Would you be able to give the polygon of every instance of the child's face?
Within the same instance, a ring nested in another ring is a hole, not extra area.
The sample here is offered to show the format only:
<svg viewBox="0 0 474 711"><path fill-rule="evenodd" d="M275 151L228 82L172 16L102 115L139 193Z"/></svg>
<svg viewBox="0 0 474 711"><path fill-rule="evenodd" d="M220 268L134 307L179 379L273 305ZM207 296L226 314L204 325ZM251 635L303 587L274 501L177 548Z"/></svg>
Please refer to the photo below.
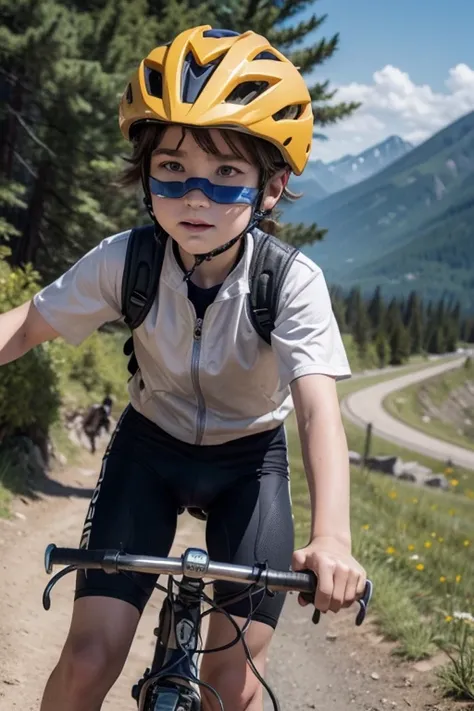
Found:
<svg viewBox="0 0 474 711"><path fill-rule="evenodd" d="M239 148L245 156L245 160L231 155L229 147L217 129L210 129L211 136L220 153L216 155L205 152L194 140L190 132L185 132L184 141L181 127L168 127L151 158L150 171L151 176L161 181L183 181L193 177L205 178L217 185L257 188L259 184L259 169L240 143ZM163 198L152 195L153 212L163 229L176 240L181 248L190 254L204 254L224 244L244 231L249 223L252 213L251 206L243 204L220 204L212 201L202 192L197 189L189 192L181 198ZM277 176L271 182L264 200L264 208L271 209L280 197L283 187L282 179ZM237 135L233 141L239 141Z"/></svg>

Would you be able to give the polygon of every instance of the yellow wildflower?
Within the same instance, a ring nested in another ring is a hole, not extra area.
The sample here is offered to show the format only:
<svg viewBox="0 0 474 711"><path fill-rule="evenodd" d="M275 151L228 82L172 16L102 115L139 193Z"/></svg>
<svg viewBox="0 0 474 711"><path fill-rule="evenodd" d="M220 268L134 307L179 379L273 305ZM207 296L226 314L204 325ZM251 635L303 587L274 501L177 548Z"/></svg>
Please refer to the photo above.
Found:
<svg viewBox="0 0 474 711"><path fill-rule="evenodd" d="M418 504L418 500L417 498L413 498L412 501L412 503L416 504L417 502Z"/></svg>
<svg viewBox="0 0 474 711"><path fill-rule="evenodd" d="M450 480L451 485L454 487L458 486L459 482L457 479L454 478Z"/></svg>
<svg viewBox="0 0 474 711"><path fill-rule="evenodd" d="M442 543L444 542L444 538L443 537L439 537L438 540L438 542Z"/></svg>
<svg viewBox="0 0 474 711"><path fill-rule="evenodd" d="M467 547L470 545L470 541L466 539L467 540L464 540L463 544L466 548Z"/></svg>
<svg viewBox="0 0 474 711"><path fill-rule="evenodd" d="M397 497L397 492L392 490L392 491L389 492L389 497L392 499L396 499Z"/></svg>
<svg viewBox="0 0 474 711"><path fill-rule="evenodd" d="M419 563L418 565L417 563L416 569L420 571L423 571L424 569L424 565L423 563Z"/></svg>
<svg viewBox="0 0 474 711"><path fill-rule="evenodd" d="M445 470L445 474L448 475L452 474L453 472L453 468L449 467L448 466Z"/></svg>
<svg viewBox="0 0 474 711"><path fill-rule="evenodd" d="M445 621L447 622L451 622L453 619L454 618L450 615L446 615L448 616L445 616Z"/></svg>
<svg viewBox="0 0 474 711"><path fill-rule="evenodd" d="M415 545L411 544L408 545L408 550L410 551L414 551L415 549Z"/></svg>
<svg viewBox="0 0 474 711"><path fill-rule="evenodd" d="M454 509L450 509L448 513L449 513L450 516L454 516L456 514L456 510Z"/></svg>
<svg viewBox="0 0 474 711"><path fill-rule="evenodd" d="M430 541L425 541L424 546L424 547L428 549L431 548L432 544L432 542Z"/></svg>
<svg viewBox="0 0 474 711"><path fill-rule="evenodd" d="M431 535L432 538L436 538L437 535L436 532L432 532Z"/></svg>
<svg viewBox="0 0 474 711"><path fill-rule="evenodd" d="M455 577L456 583L460 583L462 578L463 577L459 574Z"/></svg>
<svg viewBox="0 0 474 711"><path fill-rule="evenodd" d="M441 576L439 579L439 580L441 583L445 583L447 580L446 576Z"/></svg>
<svg viewBox="0 0 474 711"><path fill-rule="evenodd" d="M369 530L369 526L370 528L369 524L364 524L362 527L363 530Z"/></svg>
<svg viewBox="0 0 474 711"><path fill-rule="evenodd" d="M392 546L388 546L386 550L386 553L390 555L394 554L396 551L394 547Z"/></svg>

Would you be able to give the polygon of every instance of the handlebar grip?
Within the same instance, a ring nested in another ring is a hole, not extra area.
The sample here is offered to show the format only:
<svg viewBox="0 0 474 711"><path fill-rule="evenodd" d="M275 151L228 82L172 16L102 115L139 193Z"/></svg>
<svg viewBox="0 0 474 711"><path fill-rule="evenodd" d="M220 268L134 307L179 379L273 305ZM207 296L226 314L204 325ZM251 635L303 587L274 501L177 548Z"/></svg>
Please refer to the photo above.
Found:
<svg viewBox="0 0 474 711"><path fill-rule="evenodd" d="M88 569L100 569L104 567L104 563L119 555L121 551L99 550L86 550L70 548L58 548L53 543L47 546L45 554L45 568L47 573L51 573L54 565L64 565L81 567L82 564L86 564Z"/></svg>
<svg viewBox="0 0 474 711"><path fill-rule="evenodd" d="M304 595L308 595L311 601L313 600L317 585L317 577L314 572L309 570L303 571L277 571L269 570L266 575L266 582L269 587L275 587L286 588L289 590L298 590Z"/></svg>

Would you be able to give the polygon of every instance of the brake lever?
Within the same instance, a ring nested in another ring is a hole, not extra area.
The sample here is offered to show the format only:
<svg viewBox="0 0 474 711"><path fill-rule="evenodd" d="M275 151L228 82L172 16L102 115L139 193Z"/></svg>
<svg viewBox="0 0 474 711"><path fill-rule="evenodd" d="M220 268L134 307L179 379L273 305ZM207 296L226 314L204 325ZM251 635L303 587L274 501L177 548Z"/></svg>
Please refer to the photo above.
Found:
<svg viewBox="0 0 474 711"><path fill-rule="evenodd" d="M74 564L65 568L56 574L49 582L45 588L43 593L42 600L43 607L45 610L49 610L51 606L51 592L56 583L62 578L69 573L78 569Z"/></svg>
<svg viewBox="0 0 474 711"><path fill-rule="evenodd" d="M367 580L364 590L363 596L357 600L360 606L355 622L356 626L360 626L365 620L367 613L369 604L373 594L373 584L371 580ZM318 624L321 617L321 611L315 608L313 613L312 620L313 624ZM314 596L310 593L300 593L303 600L309 603L314 603ZM301 571L304 572L312 572L310 571Z"/></svg>

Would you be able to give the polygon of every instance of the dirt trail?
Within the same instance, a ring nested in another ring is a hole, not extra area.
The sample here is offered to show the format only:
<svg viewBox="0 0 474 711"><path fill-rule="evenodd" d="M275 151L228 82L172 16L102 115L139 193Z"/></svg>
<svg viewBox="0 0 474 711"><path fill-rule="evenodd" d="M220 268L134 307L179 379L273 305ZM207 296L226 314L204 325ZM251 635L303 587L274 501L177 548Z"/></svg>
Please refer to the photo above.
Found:
<svg viewBox="0 0 474 711"><path fill-rule="evenodd" d="M1 578L0 595L0 711L38 711L41 694L47 676L56 662L67 632L72 606L73 576L66 577L53 591L51 611L43 611L41 597L46 578L43 568L43 553L48 542L76 547L90 495L95 483L99 460L84 452L82 467L67 468L56 474L36 501L24 498L14 501L12 521L0 521ZM268 679L280 699L282 711L317 709L328 711L381 711L388 708L411 709L416 711L453 709L453 703L436 705L430 673L418 671L412 666L397 663L390 655L391 647L376 635L370 622L357 630L353 625L354 611L325 618L319 627L310 624L310 612L299 607L295 596L289 595L271 651ZM155 594L144 614L130 655L123 673L104 704L104 709L130 711L135 707L130 695L130 688L150 662L153 649L153 631L160 604L159 594ZM203 527L192 517L182 517L173 552L177 554L188 545L203 544ZM266 701L265 710L272 708Z"/></svg>

